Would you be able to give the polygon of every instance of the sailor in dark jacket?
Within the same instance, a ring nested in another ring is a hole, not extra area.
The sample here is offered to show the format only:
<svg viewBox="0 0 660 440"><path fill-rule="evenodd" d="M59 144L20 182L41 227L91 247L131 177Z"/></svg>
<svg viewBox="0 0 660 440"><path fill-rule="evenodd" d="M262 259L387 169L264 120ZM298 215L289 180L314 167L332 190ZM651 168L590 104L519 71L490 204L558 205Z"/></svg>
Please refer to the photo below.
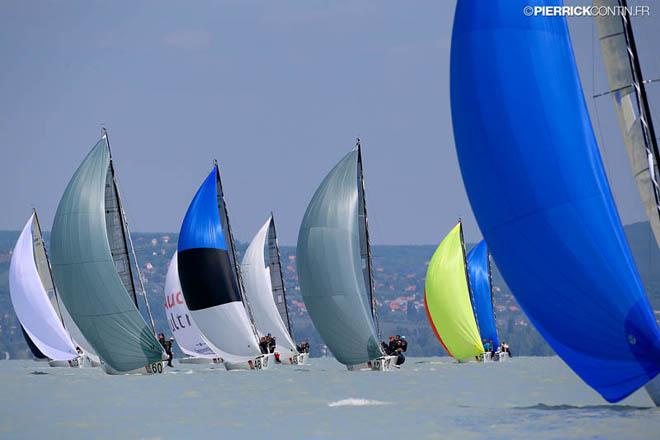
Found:
<svg viewBox="0 0 660 440"><path fill-rule="evenodd" d="M168 357L167 362L167 366L172 367L173 367L172 361L173 357L172 346L172 339L168 340L165 340L164 334L160 333L158 337L158 339L160 343L163 347Z"/></svg>

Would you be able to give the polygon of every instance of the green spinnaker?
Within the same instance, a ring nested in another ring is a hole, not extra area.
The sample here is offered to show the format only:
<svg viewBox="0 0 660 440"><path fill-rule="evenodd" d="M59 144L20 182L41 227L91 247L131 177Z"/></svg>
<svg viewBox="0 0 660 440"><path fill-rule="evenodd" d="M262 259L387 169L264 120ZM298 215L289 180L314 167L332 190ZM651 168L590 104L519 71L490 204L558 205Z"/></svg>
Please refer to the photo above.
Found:
<svg viewBox="0 0 660 440"><path fill-rule="evenodd" d="M111 251L106 225L106 189L110 160L110 150L105 136L95 146L81 164L71 179L60 201L55 217L51 235L51 260L53 274L59 295L77 326L102 360L116 371L125 372L138 369L162 359L162 348L141 315L119 276Z"/></svg>
<svg viewBox="0 0 660 440"><path fill-rule="evenodd" d="M468 284L465 262L465 252L462 237L462 226L460 221L443 240L434 253L428 267L425 284L425 304L428 318L435 333L445 349L451 356L458 360L468 360L483 353L484 349L473 311Z"/></svg>

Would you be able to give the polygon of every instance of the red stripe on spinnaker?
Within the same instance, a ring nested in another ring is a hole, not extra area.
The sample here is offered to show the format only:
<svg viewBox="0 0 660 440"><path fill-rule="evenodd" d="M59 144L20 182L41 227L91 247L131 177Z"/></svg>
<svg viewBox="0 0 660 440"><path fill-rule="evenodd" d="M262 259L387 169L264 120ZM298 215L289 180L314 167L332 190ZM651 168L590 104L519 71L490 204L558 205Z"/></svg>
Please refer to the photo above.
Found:
<svg viewBox="0 0 660 440"><path fill-rule="evenodd" d="M450 352L445 344L442 339L440 335L430 314L430 313L427 301L427 296L426 289L424 289L424 304L427 317L432 328L437 338L440 342L445 350L452 358L456 359L454 355Z"/></svg>

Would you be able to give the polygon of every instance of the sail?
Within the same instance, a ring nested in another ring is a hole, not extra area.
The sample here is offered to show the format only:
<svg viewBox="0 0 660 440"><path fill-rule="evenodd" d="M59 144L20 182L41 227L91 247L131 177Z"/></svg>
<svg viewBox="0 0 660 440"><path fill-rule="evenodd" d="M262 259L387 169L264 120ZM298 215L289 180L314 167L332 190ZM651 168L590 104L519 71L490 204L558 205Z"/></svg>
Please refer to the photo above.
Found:
<svg viewBox="0 0 660 440"><path fill-rule="evenodd" d="M93 148L81 164L70 181L60 201L55 217L51 235L51 259L53 275L60 299L78 327L100 358L113 369L120 372L138 369L162 358L162 348L140 314L116 270L107 233L105 200L110 154L105 135Z"/></svg>
<svg viewBox="0 0 660 440"><path fill-rule="evenodd" d="M360 364L382 356L382 350L376 334L363 273L358 220L358 149L347 154L329 173L318 188L308 206L300 227L297 245L297 267L303 299L314 325L338 361L348 366Z"/></svg>
<svg viewBox="0 0 660 440"><path fill-rule="evenodd" d="M488 250L486 243L483 239L469 252L467 257L468 277L470 284L470 290L472 294L472 302L476 317L480 335L482 340L491 341L494 348L499 347L500 343L498 338L493 305L492 278Z"/></svg>
<svg viewBox="0 0 660 440"><path fill-rule="evenodd" d="M289 334L287 327L281 317L274 299L271 272L265 264L265 244L271 224L270 217L257 233L246 250L241 265L241 269L246 295L249 299L256 327L261 337L269 333L276 339L277 352L283 355L297 354L296 346Z"/></svg>
<svg viewBox="0 0 660 440"><path fill-rule="evenodd" d="M282 271L280 251L276 233L274 218L271 213L270 226L268 229L267 244L267 257L266 264L269 269L272 289L272 293L274 301L283 323L285 323L291 340L295 340L295 338L289 315L286 293Z"/></svg>
<svg viewBox="0 0 660 440"><path fill-rule="evenodd" d="M33 356L34 360L45 360L49 358L40 351L38 347L34 344L25 330L19 323L24 339Z"/></svg>
<svg viewBox="0 0 660 440"><path fill-rule="evenodd" d="M38 271L34 253L32 229L34 218L34 213L28 221L21 233L14 249L10 263L9 278L10 297L17 316L25 332L41 353L54 360L69 360L77 358L78 354L74 345L52 305L45 289Z"/></svg>
<svg viewBox="0 0 660 440"><path fill-rule="evenodd" d="M136 307L138 307L137 296L129 257L129 253L127 243L127 232L125 229L119 201L119 197L114 175L113 168L111 164L108 168L105 182L105 208L106 230L111 253L117 273L118 274L125 289L133 301Z"/></svg>
<svg viewBox="0 0 660 440"><path fill-rule="evenodd" d="M184 299L179 279L177 255L176 251L169 264L165 284L165 300L164 304L166 317L173 335L182 351L189 356L207 358L216 358L220 356L213 351L208 345L204 337L193 320Z"/></svg>
<svg viewBox="0 0 660 440"><path fill-rule="evenodd" d="M610 94L618 116L619 124L628 155L629 161L637 187L658 246L660 246L660 188L657 180L660 176L658 165L658 147L646 96L645 87L640 68L629 16L612 15L599 15L595 17L597 25L604 65L607 73ZM614 7L625 6L626 2L621 0L594 0L594 5L604 7Z"/></svg>
<svg viewBox="0 0 660 440"><path fill-rule="evenodd" d="M522 0L459 0L455 14L451 53L450 78L452 117L457 153L464 183L475 217L501 274L531 321L556 352L583 380L609 401L619 401L657 375L660 370L660 334L622 228L607 180L583 95L565 19L558 16L526 16L520 12L530 2ZM540 5L561 6L561 1L544 1Z"/></svg>
<svg viewBox="0 0 660 440"><path fill-rule="evenodd" d="M436 335L449 355L458 360L468 360L483 353L484 349L472 308L466 270L464 248L462 240L462 227L460 221L443 240L434 253L429 263L426 276L424 299L428 319Z"/></svg>
<svg viewBox="0 0 660 440"><path fill-rule="evenodd" d="M220 208L222 197L218 190L219 171L215 166L196 193L186 213L180 232L178 244L178 270L184 298L194 320L214 351L224 353L223 360L231 362L240 362L249 360L261 354L251 322L246 311L235 266L232 261L230 235L226 234L220 216Z"/></svg>
<svg viewBox="0 0 660 440"><path fill-rule="evenodd" d="M35 254L35 260L40 278L43 286L54 309L72 340L75 346L81 348L86 356L96 363L100 362L98 357L75 324L65 307L58 298L55 288L43 238L39 224L38 217L35 210L34 215L34 220L32 226L33 246Z"/></svg>

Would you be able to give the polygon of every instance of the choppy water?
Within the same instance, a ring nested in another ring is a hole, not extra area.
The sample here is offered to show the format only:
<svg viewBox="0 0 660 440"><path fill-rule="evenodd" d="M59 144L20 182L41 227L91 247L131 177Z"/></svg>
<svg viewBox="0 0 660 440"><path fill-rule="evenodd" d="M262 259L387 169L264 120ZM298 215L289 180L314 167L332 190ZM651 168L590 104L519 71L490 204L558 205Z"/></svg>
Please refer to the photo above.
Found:
<svg viewBox="0 0 660 440"><path fill-rule="evenodd" d="M516 358L504 364L455 364L445 358L409 359L401 370L390 372L349 372L333 359L311 359L309 365L298 367L275 366L271 370L258 372L242 371L227 372L221 367L181 365L161 376L107 376L99 369L57 369L29 361L0 361L0 438L144 438L148 439L193 438L310 438L314 439L393 438L408 440L430 438L501 438L570 439L601 438L624 439L660 438L660 409L656 409L646 394L639 392L617 405L609 405L583 383L557 358Z"/></svg>

